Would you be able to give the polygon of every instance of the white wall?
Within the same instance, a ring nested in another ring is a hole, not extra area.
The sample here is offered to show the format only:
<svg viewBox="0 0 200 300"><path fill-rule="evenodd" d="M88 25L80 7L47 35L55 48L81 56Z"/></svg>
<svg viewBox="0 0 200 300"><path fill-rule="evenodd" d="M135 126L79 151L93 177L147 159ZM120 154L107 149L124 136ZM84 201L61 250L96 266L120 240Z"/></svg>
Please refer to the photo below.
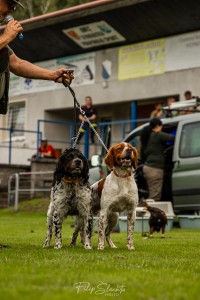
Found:
<svg viewBox="0 0 200 300"><path fill-rule="evenodd" d="M96 53L96 71L95 84L79 86L74 88L77 98L82 105L86 95L92 96L94 105L97 105L98 110L98 118L103 117L112 117L112 120L117 120L130 119L130 104L132 100L142 101L143 99L154 98L171 95L179 95L182 100L185 90L191 90L195 96L200 94L200 87L199 82L200 72L200 68L196 68L164 73L164 74L133 79L118 81L118 48L113 49L100 51ZM56 90L31 94L20 96L11 97L10 102L26 99L26 129L33 130L37 130L37 119L51 119L72 121L73 98L67 89ZM41 128L45 135L54 136L58 138L65 137L69 140L69 134L63 126L62 130L59 126L45 126ZM27 159L33 151L13 149L13 163L22 163L27 164ZM107 81L107 87L103 86L104 80L102 77L102 62L106 60L112 61L112 72L111 76ZM26 147L36 147L36 135L26 135ZM0 148L0 162L5 162L7 159L7 150ZM5 127L5 117L0 116L0 127ZM113 133L115 139L119 137L116 135L117 129Z"/></svg>

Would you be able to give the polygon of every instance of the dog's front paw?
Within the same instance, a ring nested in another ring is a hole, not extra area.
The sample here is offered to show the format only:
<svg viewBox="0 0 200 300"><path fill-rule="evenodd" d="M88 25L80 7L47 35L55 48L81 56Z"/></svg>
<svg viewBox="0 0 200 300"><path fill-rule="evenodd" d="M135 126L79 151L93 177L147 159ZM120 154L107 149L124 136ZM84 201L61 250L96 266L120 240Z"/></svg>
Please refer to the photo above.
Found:
<svg viewBox="0 0 200 300"><path fill-rule="evenodd" d="M116 249L117 247L117 246L113 244L114 245L110 246L112 249Z"/></svg>
<svg viewBox="0 0 200 300"><path fill-rule="evenodd" d="M43 243L43 248L48 248L50 245L50 241L46 240L45 241L44 245Z"/></svg>
<svg viewBox="0 0 200 300"><path fill-rule="evenodd" d="M91 250L92 248L93 247L89 244L85 244L84 247L84 249Z"/></svg>
<svg viewBox="0 0 200 300"><path fill-rule="evenodd" d="M54 249L61 249L62 248L62 244L60 242L58 245L57 243L54 247Z"/></svg>
<svg viewBox="0 0 200 300"><path fill-rule="evenodd" d="M98 245L98 248L96 249L100 250L104 250L104 245Z"/></svg>
<svg viewBox="0 0 200 300"><path fill-rule="evenodd" d="M127 249L130 250L135 250L135 247L131 244L127 244Z"/></svg>

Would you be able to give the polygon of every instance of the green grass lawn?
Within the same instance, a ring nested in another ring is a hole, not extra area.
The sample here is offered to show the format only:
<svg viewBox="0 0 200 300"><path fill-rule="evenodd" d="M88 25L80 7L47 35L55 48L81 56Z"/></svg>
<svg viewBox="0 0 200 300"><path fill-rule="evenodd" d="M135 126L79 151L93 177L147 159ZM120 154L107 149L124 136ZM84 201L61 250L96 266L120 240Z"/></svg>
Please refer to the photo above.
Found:
<svg viewBox="0 0 200 300"><path fill-rule="evenodd" d="M45 213L33 212L25 212L15 213L4 210L0 210L0 244L8 244L11 248L0 248L0 299L4 300L21 299L37 300L42 299L130 299L152 300L156 299L165 300L184 300L199 299L200 295L200 230L192 230L174 229L166 235L166 239L161 239L158 234L152 239L143 239L140 233L135 233L135 251L126 251L126 233L113 233L113 239L119 249L106 249L102 251L97 251L97 234L94 234L92 242L94 250L84 250L79 240L75 249L68 247L73 230L70 226L72 222L71 218L65 221L63 229L63 248L59 250L53 249L54 238L51 246L48 250L42 248L46 232L46 218Z"/></svg>

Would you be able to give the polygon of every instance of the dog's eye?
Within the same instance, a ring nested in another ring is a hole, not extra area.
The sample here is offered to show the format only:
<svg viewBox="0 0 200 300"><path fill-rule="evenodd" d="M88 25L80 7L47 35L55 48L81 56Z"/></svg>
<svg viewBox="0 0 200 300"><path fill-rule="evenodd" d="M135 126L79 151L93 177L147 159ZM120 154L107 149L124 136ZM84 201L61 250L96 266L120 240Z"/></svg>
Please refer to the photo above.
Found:
<svg viewBox="0 0 200 300"><path fill-rule="evenodd" d="M71 160L75 157L74 156L73 154L69 154L68 159Z"/></svg>

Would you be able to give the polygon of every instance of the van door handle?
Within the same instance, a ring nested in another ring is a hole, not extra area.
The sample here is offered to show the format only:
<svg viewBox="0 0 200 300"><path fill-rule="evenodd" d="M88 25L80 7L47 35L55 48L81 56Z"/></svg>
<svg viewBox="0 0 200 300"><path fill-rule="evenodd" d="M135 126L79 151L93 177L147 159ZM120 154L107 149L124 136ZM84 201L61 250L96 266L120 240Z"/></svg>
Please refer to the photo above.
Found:
<svg viewBox="0 0 200 300"><path fill-rule="evenodd" d="M173 160L174 168L176 165L177 169L180 165L180 161L178 160L174 161Z"/></svg>

